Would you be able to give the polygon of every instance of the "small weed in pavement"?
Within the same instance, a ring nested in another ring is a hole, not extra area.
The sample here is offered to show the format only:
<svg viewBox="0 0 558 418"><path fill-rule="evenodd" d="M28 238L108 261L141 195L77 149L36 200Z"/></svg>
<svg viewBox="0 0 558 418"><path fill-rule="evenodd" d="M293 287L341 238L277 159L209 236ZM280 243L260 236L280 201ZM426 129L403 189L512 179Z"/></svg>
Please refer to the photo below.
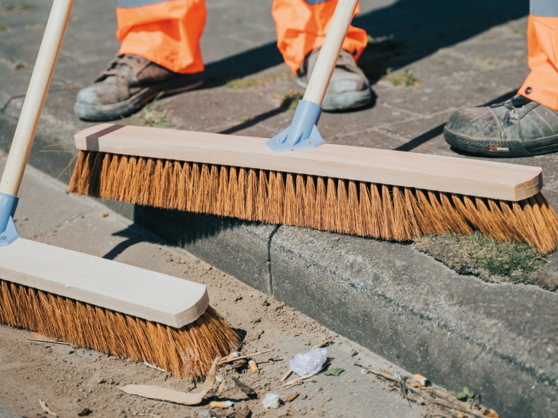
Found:
<svg viewBox="0 0 558 418"><path fill-rule="evenodd" d="M294 75L290 72L286 71L278 71L265 75L260 76L239 78L231 80L226 83L225 87L229 89L238 89L257 88L277 82L277 81L294 79Z"/></svg>
<svg viewBox="0 0 558 418"><path fill-rule="evenodd" d="M7 30L7 26L6 26L2 24L0 24L0 32L3 32Z"/></svg>
<svg viewBox="0 0 558 418"><path fill-rule="evenodd" d="M499 59L494 59L486 58L478 56L474 56L476 57L473 57L473 60L484 65L491 66L495 67L503 65L503 61Z"/></svg>
<svg viewBox="0 0 558 418"><path fill-rule="evenodd" d="M402 72L392 72L388 69L387 74L380 79L390 82L394 86L418 86L420 81L417 77L413 75L411 71L407 68Z"/></svg>
<svg viewBox="0 0 558 418"><path fill-rule="evenodd" d="M298 105L299 101L303 99L303 95L295 90L291 89L286 94L282 93L273 94L272 97L276 99L279 99L280 103L280 107L289 109L290 110L295 110Z"/></svg>
<svg viewBox="0 0 558 418"><path fill-rule="evenodd" d="M404 45L404 43L395 39L393 35L383 36L379 37L375 37L368 35L367 39L367 43L366 50L375 52L384 51L391 51L399 49Z"/></svg>
<svg viewBox="0 0 558 418"><path fill-rule="evenodd" d="M10 5L6 6L5 10L9 13L21 13L33 9L33 6L27 3L22 3L18 5Z"/></svg>
<svg viewBox="0 0 558 418"><path fill-rule="evenodd" d="M457 271L466 270L470 273L480 269L480 278L485 275L506 277L513 282L519 282L528 274L542 269L547 261L547 255L540 252L526 244L512 240L502 243L478 233L469 236L447 234L439 236L435 235L424 236L416 239L415 244L418 249L431 255Z"/></svg>
<svg viewBox="0 0 558 418"><path fill-rule="evenodd" d="M251 117L249 116L243 116L239 118L239 122L242 123L246 123L250 121L251 121Z"/></svg>
<svg viewBox="0 0 558 418"><path fill-rule="evenodd" d="M133 120L138 121L144 125L152 127L162 126L163 127L175 127L171 119L172 111L166 110L160 110L160 108L163 103L158 101L162 96L165 92L161 92L152 102L147 104L142 111L134 115L132 115L130 119Z"/></svg>

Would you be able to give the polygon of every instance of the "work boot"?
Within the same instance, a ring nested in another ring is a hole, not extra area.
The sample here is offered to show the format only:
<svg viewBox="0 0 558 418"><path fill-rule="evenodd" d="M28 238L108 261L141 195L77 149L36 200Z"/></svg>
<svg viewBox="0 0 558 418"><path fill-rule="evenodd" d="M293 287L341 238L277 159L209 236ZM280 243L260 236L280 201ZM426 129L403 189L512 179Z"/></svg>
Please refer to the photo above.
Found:
<svg viewBox="0 0 558 418"><path fill-rule="evenodd" d="M444 138L454 148L476 154L491 157L518 157L544 154L558 151L558 111L553 110L520 95L516 95L511 99L504 102L484 107L462 109L452 114L444 129Z"/></svg>
<svg viewBox="0 0 558 418"><path fill-rule="evenodd" d="M203 72L192 74L182 74L173 72L146 59L135 55L117 55L115 59L110 62L106 70L102 72L92 84L79 91L74 108L75 115L84 120L97 121L111 120L132 114L140 109L148 102L163 92L165 96L188 90L193 89L203 84Z"/></svg>
<svg viewBox="0 0 558 418"><path fill-rule="evenodd" d="M372 95L367 77L357 65L352 55L345 50L342 49L334 71L322 105L323 111L335 111L360 108L365 106L370 103L372 99ZM297 83L302 87L306 88L315 65L321 48L317 48L308 54L305 58L297 74L298 76Z"/></svg>

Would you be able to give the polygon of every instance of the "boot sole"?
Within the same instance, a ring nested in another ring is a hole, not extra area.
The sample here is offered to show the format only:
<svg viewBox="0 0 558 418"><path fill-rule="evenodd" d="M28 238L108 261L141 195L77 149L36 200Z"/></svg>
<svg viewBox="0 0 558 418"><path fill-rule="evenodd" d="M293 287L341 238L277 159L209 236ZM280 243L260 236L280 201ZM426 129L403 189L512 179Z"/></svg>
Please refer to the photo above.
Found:
<svg viewBox="0 0 558 418"><path fill-rule="evenodd" d="M500 141L492 140L488 141L485 139L470 137L454 132L446 127L444 129L444 138L448 144L457 149L479 155L490 157L500 157L505 158L522 157L540 155L556 152L558 151L558 135L524 143L517 141Z"/></svg>
<svg viewBox="0 0 558 418"><path fill-rule="evenodd" d="M322 104L322 110L328 112L339 111L362 108L369 104L372 99L372 94L370 88L361 91L342 93L337 95L325 97ZM303 88L307 88L308 83L298 77L297 84Z"/></svg>
<svg viewBox="0 0 558 418"><path fill-rule="evenodd" d="M203 85L204 81L202 77L200 80L194 82L188 81L186 85L177 86L178 80L171 80L160 84L149 86L122 102L106 105L90 105L76 102L74 106L74 112L76 116L83 120L92 121L103 121L119 119L132 114L141 109L147 103L155 98L162 92L164 92L163 97L171 96L172 95L197 88Z"/></svg>

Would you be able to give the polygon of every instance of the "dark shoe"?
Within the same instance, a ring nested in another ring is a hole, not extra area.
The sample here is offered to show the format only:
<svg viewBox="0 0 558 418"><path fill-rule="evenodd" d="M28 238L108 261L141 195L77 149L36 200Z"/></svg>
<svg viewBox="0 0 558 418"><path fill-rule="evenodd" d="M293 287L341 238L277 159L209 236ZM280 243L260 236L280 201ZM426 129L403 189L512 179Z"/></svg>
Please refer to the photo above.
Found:
<svg viewBox="0 0 558 418"><path fill-rule="evenodd" d="M75 115L84 120L97 121L111 120L132 114L140 109L148 102L163 92L165 96L196 88L203 84L203 73L189 74L183 74L175 73L144 58L133 55L118 55L92 84L82 89L78 94L74 108Z"/></svg>
<svg viewBox="0 0 558 418"><path fill-rule="evenodd" d="M501 103L486 107L462 109L452 114L444 129L444 138L452 147L475 154L491 157L518 157L544 154L558 151L558 112L530 100L522 96L516 95L511 99Z"/></svg>
<svg viewBox="0 0 558 418"><path fill-rule="evenodd" d="M357 65L352 55L342 49L334 71L321 108L326 111L335 111L358 108L366 106L372 99L372 95L367 77ZM298 78L297 83L302 87L306 88L317 59L319 55L320 48L317 48L307 55L298 71Z"/></svg>

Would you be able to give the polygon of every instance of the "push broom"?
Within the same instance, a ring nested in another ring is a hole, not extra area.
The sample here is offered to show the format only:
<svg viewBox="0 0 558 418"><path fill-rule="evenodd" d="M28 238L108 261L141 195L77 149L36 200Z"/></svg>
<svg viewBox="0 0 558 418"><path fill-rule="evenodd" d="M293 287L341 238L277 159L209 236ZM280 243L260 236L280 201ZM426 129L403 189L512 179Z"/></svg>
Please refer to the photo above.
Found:
<svg viewBox="0 0 558 418"><path fill-rule="evenodd" d="M173 373L178 377L198 378L204 376L209 370L215 357L225 355L238 345L239 337L210 306L206 286L173 277L20 238L12 220L18 200L17 196L23 175L74 0L55 0L50 15L0 185L0 249L0 321L9 325L29 329L51 337L109 354L148 362Z"/></svg>
<svg viewBox="0 0 558 418"><path fill-rule="evenodd" d="M107 124L98 125L75 134L75 145L80 152L69 188L70 192L136 204L240 218L245 220L297 226L397 241L406 241L423 234L471 234L477 230L500 241L512 239L529 244L544 252L552 252L558 245L558 218L542 194L542 170L538 168L475 160L328 144L324 144L316 126L320 116L322 103L356 4L358 0L340 0L303 99L299 104L290 127L270 140L258 138Z"/></svg>

